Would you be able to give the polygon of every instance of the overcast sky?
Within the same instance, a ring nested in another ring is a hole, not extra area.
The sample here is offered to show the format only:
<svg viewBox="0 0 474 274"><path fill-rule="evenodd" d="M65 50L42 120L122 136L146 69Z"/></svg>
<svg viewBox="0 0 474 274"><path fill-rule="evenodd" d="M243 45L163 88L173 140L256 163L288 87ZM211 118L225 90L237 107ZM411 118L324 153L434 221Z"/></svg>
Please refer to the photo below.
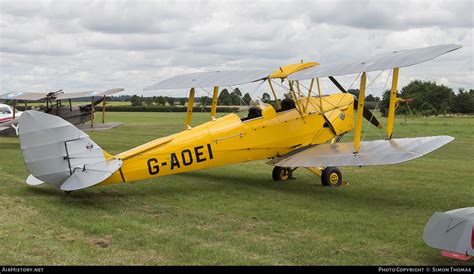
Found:
<svg viewBox="0 0 474 274"><path fill-rule="evenodd" d="M49 91L61 89L68 91L90 90L123 87L130 94L154 95L158 92L142 92L143 88L160 80L180 73L215 70L257 68L274 68L301 60L328 63L375 54L440 44L454 43L463 45L462 49L449 53L429 62L400 70L400 86L406 85L411 79L433 80L453 88L474 88L473 57L473 1L380 1L147 1L1 1L0 12L0 64L1 74L0 93L15 91ZM389 74L384 72L377 78L369 92L380 96ZM356 75L340 78L347 88ZM325 80L322 90L330 93L335 89ZM166 91L161 94L184 95L184 91ZM369 73L369 81L373 80L379 73ZM264 87L256 93L265 92Z"/></svg>

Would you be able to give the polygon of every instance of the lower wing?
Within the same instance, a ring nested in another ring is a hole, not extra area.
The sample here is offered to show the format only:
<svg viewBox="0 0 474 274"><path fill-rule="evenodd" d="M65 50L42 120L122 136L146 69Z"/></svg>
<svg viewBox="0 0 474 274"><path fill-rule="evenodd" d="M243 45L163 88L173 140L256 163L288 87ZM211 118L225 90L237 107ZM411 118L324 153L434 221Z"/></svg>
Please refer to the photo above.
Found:
<svg viewBox="0 0 474 274"><path fill-rule="evenodd" d="M368 141L361 142L359 152L353 153L354 147L352 142L345 143L327 144L312 146L307 148L270 161L269 164L284 167L311 167L344 166L356 166L385 165L401 163L423 156L441 147L454 140L454 137L448 136L434 136L430 137L404 138L397 139Z"/></svg>

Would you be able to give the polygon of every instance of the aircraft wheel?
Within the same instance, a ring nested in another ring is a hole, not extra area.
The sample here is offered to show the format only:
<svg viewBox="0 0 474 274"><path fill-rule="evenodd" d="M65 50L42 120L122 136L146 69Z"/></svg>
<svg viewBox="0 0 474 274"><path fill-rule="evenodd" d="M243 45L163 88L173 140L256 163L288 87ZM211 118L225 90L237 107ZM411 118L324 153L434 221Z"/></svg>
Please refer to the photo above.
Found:
<svg viewBox="0 0 474 274"><path fill-rule="evenodd" d="M274 181L284 181L288 180L292 178L292 169L290 168L275 166L273 169L272 173L272 177Z"/></svg>
<svg viewBox="0 0 474 274"><path fill-rule="evenodd" d="M336 167L326 167L323 171L322 173L321 180L323 186L332 187L337 187L341 186L342 182L342 174L340 170Z"/></svg>

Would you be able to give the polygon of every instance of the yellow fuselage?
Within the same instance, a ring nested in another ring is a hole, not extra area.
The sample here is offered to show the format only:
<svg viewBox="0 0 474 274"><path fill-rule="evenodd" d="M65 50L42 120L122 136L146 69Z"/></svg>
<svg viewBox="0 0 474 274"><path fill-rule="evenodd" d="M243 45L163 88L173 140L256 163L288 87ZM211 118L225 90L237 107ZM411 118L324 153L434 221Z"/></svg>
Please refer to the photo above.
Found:
<svg viewBox="0 0 474 274"><path fill-rule="evenodd" d="M121 169L100 184L108 184L132 181L186 172L237 163L265 159L280 156L299 148L310 145L324 143L351 130L354 126L354 117L353 96L349 94L335 94L322 97L322 113L319 98L311 97L308 105L305 97L299 98L296 109L278 112L270 105L262 106L262 116L251 120L243 121L235 114L229 114L217 119L167 137L158 139L112 157L122 159L123 163Z"/></svg>

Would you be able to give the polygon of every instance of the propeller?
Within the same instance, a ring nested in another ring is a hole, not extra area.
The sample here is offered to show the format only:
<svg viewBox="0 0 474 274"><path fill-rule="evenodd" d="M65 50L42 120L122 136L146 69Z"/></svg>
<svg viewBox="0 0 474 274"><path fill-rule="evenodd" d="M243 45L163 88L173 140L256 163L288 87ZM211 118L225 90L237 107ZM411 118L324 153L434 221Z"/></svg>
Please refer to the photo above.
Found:
<svg viewBox="0 0 474 274"><path fill-rule="evenodd" d="M363 111L363 117L367 120L372 124L378 128L382 128L382 125L368 108L364 106ZM334 77L330 76L329 77L329 78L341 92L346 93L348 93L342 86ZM354 108L357 109L358 105L358 99L356 98L354 98Z"/></svg>

